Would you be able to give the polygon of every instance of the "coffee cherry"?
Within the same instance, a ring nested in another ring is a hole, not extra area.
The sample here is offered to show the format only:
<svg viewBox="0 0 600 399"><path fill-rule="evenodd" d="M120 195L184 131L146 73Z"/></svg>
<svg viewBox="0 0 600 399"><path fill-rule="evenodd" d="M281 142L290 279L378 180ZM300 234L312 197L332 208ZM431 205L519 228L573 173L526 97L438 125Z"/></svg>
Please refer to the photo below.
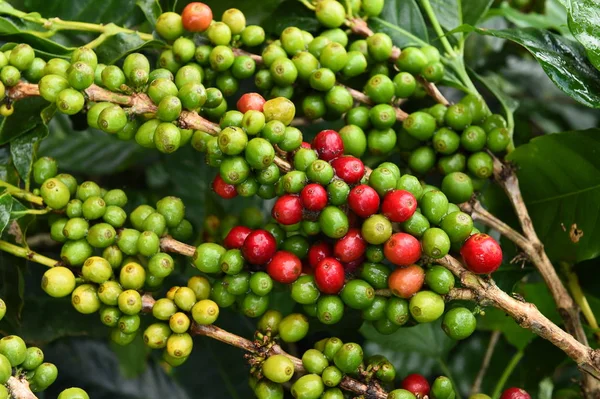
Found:
<svg viewBox="0 0 600 399"><path fill-rule="evenodd" d="M318 219L321 230L327 237L337 239L343 237L348 232L349 226L348 216L339 208L335 206L326 206L320 214Z"/></svg>
<svg viewBox="0 0 600 399"><path fill-rule="evenodd" d="M308 332L309 325L308 320L303 314L293 313L283 318L279 324L279 333L280 337L283 341L287 343L291 343L296 342L304 338Z"/></svg>
<svg viewBox="0 0 600 399"><path fill-rule="evenodd" d="M441 296L431 291L420 291L411 298L409 305L411 315L418 323L426 323L435 321L443 314L445 306L444 302Z"/></svg>
<svg viewBox="0 0 600 399"><path fill-rule="evenodd" d="M121 285L115 281L107 281L99 285L98 290L98 296L101 302L107 305L114 306L118 305L118 297L122 292L123 290Z"/></svg>
<svg viewBox="0 0 600 399"><path fill-rule="evenodd" d="M83 265L82 270L82 274L85 279L92 282L96 283L101 284L107 281L112 275L112 267L105 258L94 256L87 259Z"/></svg>
<svg viewBox="0 0 600 399"><path fill-rule="evenodd" d="M340 296L344 303L351 308L361 310L367 308L372 304L375 297L375 291L366 281L359 279L355 279L349 281L340 292Z"/></svg>
<svg viewBox="0 0 600 399"><path fill-rule="evenodd" d="M391 237L392 233L392 226L389 220L383 216L375 214L371 216L364 221L361 230L362 237L364 237L364 240L370 244L378 245L384 243Z"/></svg>
<svg viewBox="0 0 600 399"><path fill-rule="evenodd" d="M336 294L344 287L345 273L342 264L334 258L325 258L317 264L314 270L315 282L320 291L326 294Z"/></svg>
<svg viewBox="0 0 600 399"><path fill-rule="evenodd" d="M30 386L32 391L35 392L43 391L44 390L54 383L57 377L58 373L57 367L51 363L43 363L36 369Z"/></svg>
<svg viewBox="0 0 600 399"><path fill-rule="evenodd" d="M436 378L431 386L431 393L433 397L440 398L451 398L455 393L454 388L452 382L449 378L444 376L439 376L441 377Z"/></svg>
<svg viewBox="0 0 600 399"><path fill-rule="evenodd" d="M214 243L204 243L197 247L193 257L194 264L196 268L205 273L216 273L221 270L219 261L226 251L222 246Z"/></svg>
<svg viewBox="0 0 600 399"><path fill-rule="evenodd" d="M502 394L500 399L531 399L531 396L524 390L520 388L514 387L505 390Z"/></svg>
<svg viewBox="0 0 600 399"><path fill-rule="evenodd" d="M27 356L27 350L25 342L19 336L13 335L9 335L0 339L0 353L3 357L2 361L0 361L4 370L3 374L7 375L6 380L9 378L12 373L10 369L12 367L17 367L25 361ZM9 363L7 368L6 359Z"/></svg>
<svg viewBox="0 0 600 399"><path fill-rule="evenodd" d="M241 248L246 238L253 230L244 226L234 226L229 232L225 238L223 242L224 246L229 249L237 249Z"/></svg>
<svg viewBox="0 0 600 399"><path fill-rule="evenodd" d="M77 388L69 388L64 390L59 394L58 399L90 399L88 395L83 389Z"/></svg>
<svg viewBox="0 0 600 399"><path fill-rule="evenodd" d="M66 206L70 199L70 192L68 187L63 183L59 180L55 178L50 178L43 183L41 187L40 193L46 205L53 209L59 210Z"/></svg>
<svg viewBox="0 0 600 399"><path fill-rule="evenodd" d="M401 326L407 323L409 319L409 304L407 300L398 298L391 298L387 300L385 311L385 315L387 319L393 324L397 326Z"/></svg>
<svg viewBox="0 0 600 399"><path fill-rule="evenodd" d="M472 395L468 398L471 399L491 399L491 397L485 394L481 393L477 393L477 394Z"/></svg>
<svg viewBox="0 0 600 399"><path fill-rule="evenodd" d="M248 235L241 249L244 257L249 263L257 265L266 264L273 256L275 254L277 245L275 239L272 234L264 230L259 230L254 231Z"/></svg>
<svg viewBox="0 0 600 399"><path fill-rule="evenodd" d="M287 356L281 355L272 355L265 360L262 365L262 372L265 377L274 382L279 383L284 383L288 381L293 377L294 371L294 366L291 360Z"/></svg>
<svg viewBox="0 0 600 399"><path fill-rule="evenodd" d="M411 235L404 233L394 233L384 246L384 252L386 259L387 259L394 264L400 266L406 266L416 263L421 256L421 246L417 239Z"/></svg>
<svg viewBox="0 0 600 399"><path fill-rule="evenodd" d="M449 106L444 118L445 124L455 130L462 131L472 123L472 116L469 108L463 104L460 103Z"/></svg>
<svg viewBox="0 0 600 399"><path fill-rule="evenodd" d="M474 315L469 309L462 307L458 307L450 310L446 313L443 319L442 328L449 337L456 340L460 340L468 338L475 330L476 326L476 320Z"/></svg>
<svg viewBox="0 0 600 399"><path fill-rule="evenodd" d="M310 211L318 211L322 210L326 206L328 202L327 191L320 184L316 184L312 183L314 184L309 184L302 189L300 197L304 208Z"/></svg>
<svg viewBox="0 0 600 399"><path fill-rule="evenodd" d="M430 386L425 377L419 374L410 374L402 380L401 384L402 388L407 390L419 397L422 397L428 395L430 391Z"/></svg>
<svg viewBox="0 0 600 399"><path fill-rule="evenodd" d="M473 272L479 274L488 274L493 272L499 268L502 262L502 250L499 244L493 238L486 234L478 233L470 236L465 242L460 251L462 257L465 262L468 269Z"/></svg>
<svg viewBox="0 0 600 399"><path fill-rule="evenodd" d="M0 71L0 80L6 87L10 87L14 86L19 82L21 78L21 74L19 70L13 66L4 66Z"/></svg>
<svg viewBox="0 0 600 399"><path fill-rule="evenodd" d="M201 325L209 325L214 323L217 319L219 315L219 307L214 301L207 299L203 299L194 304L192 308L191 307L192 316L195 322Z"/></svg>
<svg viewBox="0 0 600 399"><path fill-rule="evenodd" d="M423 195L420 201L419 205L421 206L422 214L433 224L439 224L448 211L448 205L449 203L447 198L442 192L437 190L433 190L428 192Z"/></svg>
<svg viewBox="0 0 600 399"><path fill-rule="evenodd" d="M449 252L450 248L450 240L448 236L445 231L439 228L431 228L426 230L422 237L422 245L423 253L427 256L432 258L437 259L444 257Z"/></svg>
<svg viewBox="0 0 600 399"><path fill-rule="evenodd" d="M426 272L425 277L425 281L427 285L430 289L438 294L443 295L447 294L455 285L455 280L453 274L447 269L441 266L436 265L432 267Z"/></svg>
<svg viewBox="0 0 600 399"><path fill-rule="evenodd" d="M384 5L384 0L363 0L361 4L361 8L365 15L371 17L376 17L380 15L383 9Z"/></svg>
<svg viewBox="0 0 600 399"><path fill-rule="evenodd" d="M395 87L392 81L388 76L381 74L377 74L370 78L364 88L365 93L371 100L377 104L389 103L392 99L395 94Z"/></svg>
<svg viewBox="0 0 600 399"><path fill-rule="evenodd" d="M85 314L89 314L94 313L100 309L101 303L98 297L97 293L97 289L94 285L90 284L82 284L76 288L72 293L71 302L75 309L79 312Z"/></svg>
<svg viewBox="0 0 600 399"><path fill-rule="evenodd" d="M330 245L327 242L321 241L315 243L310 247L307 255L310 266L314 269L320 261L328 257L331 257L333 253Z"/></svg>
<svg viewBox="0 0 600 399"><path fill-rule="evenodd" d="M229 199L233 198L237 196L237 192L235 186L230 184L226 183L220 175L216 175L212 183L212 188L215 193L221 197L225 199Z"/></svg>
<svg viewBox="0 0 600 399"><path fill-rule="evenodd" d="M407 390L403 389L396 389L388 393L388 399L416 399L416 396L411 392Z"/></svg>
<svg viewBox="0 0 600 399"><path fill-rule="evenodd" d="M393 294L401 298L409 298L411 297L422 288L425 278L425 272L420 266L414 265L396 269L389 275L388 286L391 290Z"/></svg>
<svg viewBox="0 0 600 399"><path fill-rule="evenodd" d="M381 208L382 214L393 222L405 222L413 215L417 207L417 201L413 194L404 190L394 190L386 194L383 200Z"/></svg>
<svg viewBox="0 0 600 399"><path fill-rule="evenodd" d="M302 201L299 196L286 194L278 198L272 209L272 217L279 223L285 225L292 225L298 223L302 220Z"/></svg>
<svg viewBox="0 0 600 399"><path fill-rule="evenodd" d="M346 13L344 6L340 3L336 1L330 0L326 0L318 3L315 11L317 19L320 23L326 27L331 28L336 28L342 25L345 19Z"/></svg>
<svg viewBox="0 0 600 399"><path fill-rule="evenodd" d="M354 184L359 182L362 178L364 176L365 170L363 162L358 158L351 156L343 156L333 160L331 163L336 175L345 182L349 184Z"/></svg>
<svg viewBox="0 0 600 399"><path fill-rule="evenodd" d="M352 189L348 197L348 204L351 210L359 216L359 217L366 218L375 213L376 213L379 208L380 200L379 196L375 190L369 186L365 185L359 185Z"/></svg>
<svg viewBox="0 0 600 399"><path fill-rule="evenodd" d="M4 301L5 300L0 299L0 322L3 319L6 314L6 305Z"/></svg>
<svg viewBox="0 0 600 399"><path fill-rule="evenodd" d="M326 161L330 161L342 155L344 151L344 144L340 135L336 131L330 130L323 130L316 135L312 143L312 147L316 150L320 158Z"/></svg>
<svg viewBox="0 0 600 399"><path fill-rule="evenodd" d="M36 347L28 347L26 357L21 366L27 370L33 370L43 363L44 359L44 353L40 348ZM2 380L0 377L0 381Z"/></svg>
<svg viewBox="0 0 600 399"><path fill-rule="evenodd" d="M320 293L317 284L316 286L315 278L311 275L304 275L299 277L296 281L292 283L291 290L291 297L297 302L304 305L312 304L316 303L316 302L319 297Z"/></svg>
<svg viewBox="0 0 600 399"><path fill-rule="evenodd" d="M155 28L158 34L163 38L167 40L174 40L183 35L184 31L184 26L182 22L182 16L176 13L172 12L165 12L160 15L157 20ZM192 2L188 7L193 4Z"/></svg>
<svg viewBox="0 0 600 399"><path fill-rule="evenodd" d="M297 280L302 270L302 265L300 259L295 255L289 252L283 251L278 251L273 256L265 268L267 272L274 280L284 284L290 284Z"/></svg>
<svg viewBox="0 0 600 399"><path fill-rule="evenodd" d="M333 358L336 367L338 367L342 372L347 373L352 373L356 371L358 367L363 361L363 351L360 345L353 343L346 343L336 352Z"/></svg>
<svg viewBox="0 0 600 399"><path fill-rule="evenodd" d="M435 131L436 123L434 118L430 115L424 112L419 111L411 114L403 121L403 128L412 136L416 138L421 141L425 141L431 138Z"/></svg>
<svg viewBox="0 0 600 399"><path fill-rule="evenodd" d="M206 4L199 2L191 2L182 10L181 19L182 25L185 30L192 32L204 32L210 25L213 19L212 10Z"/></svg>
<svg viewBox="0 0 600 399"><path fill-rule="evenodd" d="M349 263L361 258L365 252L367 245L361 234L360 230L356 228L351 228L345 236L336 241L333 251L336 258L344 263Z"/></svg>

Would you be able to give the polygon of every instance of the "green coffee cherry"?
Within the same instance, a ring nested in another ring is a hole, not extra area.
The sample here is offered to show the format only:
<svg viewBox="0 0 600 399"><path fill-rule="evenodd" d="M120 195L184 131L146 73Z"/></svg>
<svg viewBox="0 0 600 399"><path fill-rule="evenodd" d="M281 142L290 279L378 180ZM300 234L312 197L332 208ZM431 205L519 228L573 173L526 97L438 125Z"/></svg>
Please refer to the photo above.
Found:
<svg viewBox="0 0 600 399"><path fill-rule="evenodd" d="M363 351L360 345L353 343L346 343L339 349L333 358L335 364L342 372L347 373L352 373L356 371L363 360Z"/></svg>
<svg viewBox="0 0 600 399"><path fill-rule="evenodd" d="M76 288L72 293L71 300L72 304L77 311L84 314L89 314L94 313L100 309L101 303L97 293L97 289L94 285L90 284L82 284Z"/></svg>
<svg viewBox="0 0 600 399"><path fill-rule="evenodd" d="M58 399L90 399L88 395L83 389L77 388L68 388L63 391L59 394Z"/></svg>
<svg viewBox="0 0 600 399"><path fill-rule="evenodd" d="M274 382L279 383L284 383L288 381L293 377L294 371L294 365L290 359L286 356L282 355L274 355L267 358L262 365L262 372L265 377Z"/></svg>
<svg viewBox="0 0 600 399"><path fill-rule="evenodd" d="M25 361L27 354L27 350L25 342L19 337L15 335L4 336L0 341L0 355L3 355L10 363L11 367L16 367L20 365ZM3 362L4 366L2 367L6 367L5 362Z"/></svg>
<svg viewBox="0 0 600 399"><path fill-rule="evenodd" d="M442 324L442 327L445 333L451 338L457 340L461 340L467 338L475 331L476 325L476 320L474 315L469 309L462 307L458 307L450 310L445 314Z"/></svg>
<svg viewBox="0 0 600 399"><path fill-rule="evenodd" d="M419 291L411 299L409 305L411 315L418 323L425 323L435 321L443 314L445 305L441 296L431 291Z"/></svg>
<svg viewBox="0 0 600 399"><path fill-rule="evenodd" d="M139 313L142 308L142 299L140 295L137 291L129 289L124 291L119 295L118 300L118 304L119 310L125 314L129 315L133 315Z"/></svg>
<svg viewBox="0 0 600 399"><path fill-rule="evenodd" d="M324 391L324 385L322 380L320 376L315 374L308 374L301 377L292 385L291 390L292 396L297 399L316 399L320 398ZM336 2L337 4L341 4Z"/></svg>
<svg viewBox="0 0 600 399"><path fill-rule="evenodd" d="M282 340L285 342L291 343L296 342L304 338L308 332L309 325L306 316L297 313L293 313L283 318L279 324L279 334Z"/></svg>
<svg viewBox="0 0 600 399"><path fill-rule="evenodd" d="M12 374L12 368L11 363L7 357L2 354L0 354L0 384L5 384L11 376ZM9 397L8 394L4 397L7 398ZM2 392L0 389L0 395Z"/></svg>
<svg viewBox="0 0 600 399"><path fill-rule="evenodd" d="M55 178L50 178L45 181L41 186L40 193L44 201L50 208L58 210L64 208L70 200L70 192L68 187L63 183L59 180Z"/></svg>
<svg viewBox="0 0 600 399"><path fill-rule="evenodd" d="M302 363L304 367L307 371L309 373L321 375L325 369L329 364L327 359L322 352L315 349L309 349L303 354L302 359Z"/></svg>
<svg viewBox="0 0 600 399"><path fill-rule="evenodd" d="M47 157L40 157L33 165L33 171L34 181L38 184L43 184L47 180L56 176L58 169L57 162L53 158Z"/></svg>
<svg viewBox="0 0 600 399"><path fill-rule="evenodd" d="M79 266L83 264L87 258L91 256L93 252L92 246L88 243L86 239L80 239L75 241L67 241L63 246L61 250L61 258L67 265L74 266Z"/></svg>

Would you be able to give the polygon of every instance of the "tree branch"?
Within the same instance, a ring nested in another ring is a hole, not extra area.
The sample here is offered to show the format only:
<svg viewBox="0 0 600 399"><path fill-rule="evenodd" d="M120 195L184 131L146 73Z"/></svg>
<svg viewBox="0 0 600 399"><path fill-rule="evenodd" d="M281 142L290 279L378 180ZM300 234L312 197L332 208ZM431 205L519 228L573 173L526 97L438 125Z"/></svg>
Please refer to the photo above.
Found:
<svg viewBox="0 0 600 399"><path fill-rule="evenodd" d="M473 395L479 393L481 388L481 384L486 373L492 358L493 354L501 333L497 330L492 332L490 339L482 364L474 382L470 394Z"/></svg>
<svg viewBox="0 0 600 399"><path fill-rule="evenodd" d="M160 239L160 247L163 252L177 253L189 257L193 257L196 251L195 247L178 241L174 239L170 236L165 236Z"/></svg>
<svg viewBox="0 0 600 399"><path fill-rule="evenodd" d="M569 357L575 361L580 369L600 380L600 351L591 348L576 340L573 336L561 329L540 312L535 305L513 298L497 287L493 280L480 277L469 271L456 259L448 255L443 258L434 260L451 271L460 279L463 286L472 289L476 295L489 301L495 307L504 311L509 315L522 327L530 330L537 335L547 340L565 352Z"/></svg>
<svg viewBox="0 0 600 399"><path fill-rule="evenodd" d="M37 399L37 396L30 390L28 381L25 379L20 379L14 376L10 376L6 384L10 392L11 398L18 399Z"/></svg>

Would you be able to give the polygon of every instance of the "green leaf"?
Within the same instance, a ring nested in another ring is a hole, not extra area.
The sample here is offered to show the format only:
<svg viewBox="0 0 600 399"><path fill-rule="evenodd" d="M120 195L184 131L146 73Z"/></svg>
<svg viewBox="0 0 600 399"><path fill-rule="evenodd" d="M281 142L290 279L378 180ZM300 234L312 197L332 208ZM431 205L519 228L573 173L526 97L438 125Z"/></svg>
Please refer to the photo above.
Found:
<svg viewBox="0 0 600 399"><path fill-rule="evenodd" d="M40 141L47 136L48 132L47 126L42 124L43 125L39 125L29 132L13 140L10 144L11 154L14 165L24 183L28 186L30 179L35 151L38 146Z"/></svg>
<svg viewBox="0 0 600 399"><path fill-rule="evenodd" d="M469 24L477 27L477 24L490 8L494 0L461 0L462 16L463 23Z"/></svg>
<svg viewBox="0 0 600 399"><path fill-rule="evenodd" d="M279 5L272 13L269 18L265 19L262 25L266 32L276 36L279 36L284 29L290 26L295 26L310 32L317 32L321 26L317 20L314 12L306 8L306 7L296 0L286 0Z"/></svg>
<svg viewBox="0 0 600 399"><path fill-rule="evenodd" d="M567 0L568 13L568 26L575 37L584 47L587 51L588 57L597 69L600 69L600 34L599 30L600 20L600 8L597 0Z"/></svg>
<svg viewBox="0 0 600 399"><path fill-rule="evenodd" d="M110 36L94 49L100 61L106 64L113 64L131 52L135 52L147 48L160 48L164 47L165 43L158 40L145 41L136 33L117 33L117 34Z"/></svg>
<svg viewBox="0 0 600 399"><path fill-rule="evenodd" d="M431 6L441 26L447 30L451 30L463 24L461 5L461 0L430 0ZM487 2L484 0L473 0L476 2Z"/></svg>
<svg viewBox="0 0 600 399"><path fill-rule="evenodd" d="M486 76L482 76L472 72L477 79L494 95L501 105L504 111L505 116L507 120L509 131L512 137L514 129L514 119L513 115L519 106L519 102L511 97L503 90L499 87L498 82L502 82L501 76L491 73Z"/></svg>
<svg viewBox="0 0 600 399"><path fill-rule="evenodd" d="M579 43L573 41L547 31L533 28L497 30L479 29L464 25L454 31L475 31L480 34L493 36L513 41L523 46L535 57L551 80L564 92L581 103L590 107L600 108L600 73L589 61L584 50Z"/></svg>
<svg viewBox="0 0 600 399"><path fill-rule="evenodd" d="M7 193L3 193L5 194L0 195L0 237L7 226L10 220L11 212L13 204L13 200L11 195Z"/></svg>
<svg viewBox="0 0 600 399"><path fill-rule="evenodd" d="M518 148L506 157L518 166L518 175L522 192L536 231L544 244L548 255L552 260L581 261L594 258L600 255L600 226L596 221L600 216L600 148L600 129L590 129L583 131L574 131L537 137L527 144Z"/></svg>
<svg viewBox="0 0 600 399"><path fill-rule="evenodd" d="M120 141L114 136L91 128L84 131L75 131L69 117L59 114L50 125L52 134L41 143L39 153L56 159L62 169L74 172L93 174L107 174L126 169L144 150L134 141Z"/></svg>
<svg viewBox="0 0 600 399"><path fill-rule="evenodd" d="M41 125L47 124L52 117L55 111L55 105L49 105L47 101L40 97L28 97L14 103L15 112L10 116L2 118L0 124L0 145L5 144L22 135L32 130Z"/></svg>
<svg viewBox="0 0 600 399"><path fill-rule="evenodd" d="M158 18L162 12L162 10L158 0L136 0L136 5L141 9L149 23L154 27Z"/></svg>
<svg viewBox="0 0 600 399"><path fill-rule="evenodd" d="M131 378L121 373L119 359L105 340L96 340L88 338L61 340L43 349L48 361L53 362L60 369L61 379L73 386L77 386L86 390L91 398L98 399L112 399L116 398L139 399L189 399L190 397L165 371L158 362L147 362L144 372L135 378ZM46 391L46 397L57 397L63 388L55 384ZM85 366L85 373L81 368Z"/></svg>
<svg viewBox="0 0 600 399"><path fill-rule="evenodd" d="M379 17L369 18L368 22L371 29L377 32L383 32L390 35L395 45L403 48L409 46L420 46L427 45L429 40L427 29L423 16L415 0L386 0L383 11Z"/></svg>
<svg viewBox="0 0 600 399"><path fill-rule="evenodd" d="M530 28L549 29L558 31L564 36L571 36L567 24L567 17L565 8L559 4L551 4L556 2L547 1L544 14L533 12L524 13L512 7L506 2L501 4L500 7L492 9L488 12L487 17L502 16L518 27L525 28Z"/></svg>

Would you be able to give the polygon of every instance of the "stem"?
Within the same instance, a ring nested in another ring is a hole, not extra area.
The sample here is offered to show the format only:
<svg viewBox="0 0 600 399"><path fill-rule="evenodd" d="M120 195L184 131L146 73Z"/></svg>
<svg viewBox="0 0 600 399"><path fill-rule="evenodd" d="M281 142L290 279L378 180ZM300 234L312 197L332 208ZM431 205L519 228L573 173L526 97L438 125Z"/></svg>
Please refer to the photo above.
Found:
<svg viewBox="0 0 600 399"><path fill-rule="evenodd" d="M166 252L177 253L189 257L193 257L197 249L194 247L178 241L169 236L167 236L160 239L160 247L162 251Z"/></svg>
<svg viewBox="0 0 600 399"><path fill-rule="evenodd" d="M547 340L560 349L573 359L581 370L590 375L591 379L600 379L600 350L595 350L582 343L556 325L539 311L535 305L513 298L499 288L492 279L484 279L468 270L456 259L449 255L434 261L449 269L454 275L458 277L463 287L473 290L476 295L487 300L495 307L504 311L510 316L522 327L528 329L537 335Z"/></svg>
<svg viewBox="0 0 600 399"><path fill-rule="evenodd" d="M125 33L134 33L138 34L140 38L146 41L149 41L154 39L152 35L147 33L141 33L135 30L121 27L111 23L106 25L64 20L57 18L51 18L47 19L35 14L29 14L16 9L5 10L5 14L12 15L23 20L41 25L49 31L47 33L51 35L61 30L72 30L98 33L102 34L106 33L110 34Z"/></svg>
<svg viewBox="0 0 600 399"><path fill-rule="evenodd" d="M571 264L564 262L560 262L564 272L567 277L567 284L572 294L574 299L580 308L584 317L594 332L598 340L600 341L600 330L595 316L582 289L577 275L573 270L573 268Z"/></svg>
<svg viewBox="0 0 600 399"><path fill-rule="evenodd" d="M481 388L481 384L489 366L496 346L499 340L501 333L497 330L492 332L490 339L482 364L478 373L471 389L471 395L478 394Z"/></svg>
<svg viewBox="0 0 600 399"><path fill-rule="evenodd" d="M297 0L300 2L306 7L311 10L313 11L316 10L316 7L311 3L307 0Z"/></svg>
<svg viewBox="0 0 600 399"><path fill-rule="evenodd" d="M0 180L0 187L6 187L6 192L12 196L25 200L33 204L42 206L44 204L42 197L33 194L29 192L4 181Z"/></svg>
<svg viewBox="0 0 600 399"><path fill-rule="evenodd" d="M523 350L519 350L512 358L504 370L494 389L492 396L493 399L498 399L505 384L508 379L520 361L524 354Z"/></svg>
<svg viewBox="0 0 600 399"><path fill-rule="evenodd" d="M453 58L458 58L456 53L450 44L444 33L442 28L430 4L429 0L421 0L421 4L429 18L433 28L437 34L442 44L449 56Z"/></svg>
<svg viewBox="0 0 600 399"><path fill-rule="evenodd" d="M37 396L30 390L29 383L25 378L21 379L14 376L10 376L6 384L10 392L10 397L16 399L37 399Z"/></svg>
<svg viewBox="0 0 600 399"><path fill-rule="evenodd" d="M31 261L41 264L48 267L53 267L61 263L57 261L39 254L31 250L0 240L0 250L4 251L18 257L24 258Z"/></svg>

